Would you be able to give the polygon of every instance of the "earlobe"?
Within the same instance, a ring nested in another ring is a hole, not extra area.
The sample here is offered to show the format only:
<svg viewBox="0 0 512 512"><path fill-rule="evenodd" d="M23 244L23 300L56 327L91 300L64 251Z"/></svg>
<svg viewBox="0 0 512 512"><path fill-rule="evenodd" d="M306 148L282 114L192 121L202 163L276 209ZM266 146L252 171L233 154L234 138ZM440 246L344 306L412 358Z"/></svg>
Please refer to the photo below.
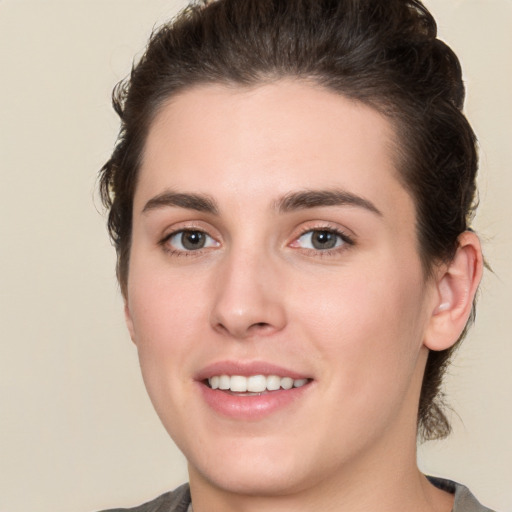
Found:
<svg viewBox="0 0 512 512"><path fill-rule="evenodd" d="M131 314L127 300L125 300L124 304L124 308L125 320L131 339L134 344L136 344L134 328L133 322Z"/></svg>
<svg viewBox="0 0 512 512"><path fill-rule="evenodd" d="M474 298L482 275L483 263L480 241L475 233L467 231L459 236L457 251L452 261L440 268L439 273L436 277L436 300L424 339L424 344L427 348L437 351L448 349L457 341L465 326L471 313Z"/></svg>

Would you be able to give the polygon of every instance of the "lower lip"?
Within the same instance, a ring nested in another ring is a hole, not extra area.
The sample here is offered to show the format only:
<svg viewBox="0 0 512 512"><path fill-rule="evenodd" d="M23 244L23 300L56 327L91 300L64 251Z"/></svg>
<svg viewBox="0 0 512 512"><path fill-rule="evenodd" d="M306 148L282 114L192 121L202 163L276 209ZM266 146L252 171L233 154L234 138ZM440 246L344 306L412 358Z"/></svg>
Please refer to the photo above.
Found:
<svg viewBox="0 0 512 512"><path fill-rule="evenodd" d="M269 392L259 395L250 395L242 396L233 394L216 389L215 391L202 382L198 382L202 395L208 406L217 413L227 417L242 420L257 420L265 417L289 407L300 399L308 391L313 383L309 382L303 386L286 390L281 390Z"/></svg>

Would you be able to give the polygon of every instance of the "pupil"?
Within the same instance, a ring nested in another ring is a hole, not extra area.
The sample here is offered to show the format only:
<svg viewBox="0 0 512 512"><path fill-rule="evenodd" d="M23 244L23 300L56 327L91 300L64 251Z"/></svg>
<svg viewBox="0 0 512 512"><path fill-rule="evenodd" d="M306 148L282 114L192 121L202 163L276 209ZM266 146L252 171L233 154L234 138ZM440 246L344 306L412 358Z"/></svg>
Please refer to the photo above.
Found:
<svg viewBox="0 0 512 512"><path fill-rule="evenodd" d="M182 233L182 239L181 241L184 248L191 250L196 250L204 247L205 241L205 237L204 233L197 231L190 231Z"/></svg>
<svg viewBox="0 0 512 512"><path fill-rule="evenodd" d="M332 233L328 231L318 231L313 233L312 242L313 246L317 249L330 249L335 247L336 243L336 236Z"/></svg>

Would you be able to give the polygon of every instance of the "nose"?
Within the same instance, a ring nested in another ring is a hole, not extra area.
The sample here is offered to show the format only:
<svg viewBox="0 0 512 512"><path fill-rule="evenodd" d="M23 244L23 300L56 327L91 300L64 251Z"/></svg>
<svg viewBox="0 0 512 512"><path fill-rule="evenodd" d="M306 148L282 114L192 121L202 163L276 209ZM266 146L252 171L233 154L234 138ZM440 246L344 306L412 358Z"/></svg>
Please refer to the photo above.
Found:
<svg viewBox="0 0 512 512"><path fill-rule="evenodd" d="M241 340L256 336L268 336L283 329L286 324L286 313L284 301L284 284L278 266L272 262L270 257L262 252L241 251L232 251L229 257L223 261L216 278L214 298L210 319L212 327L218 332L236 339Z"/></svg>

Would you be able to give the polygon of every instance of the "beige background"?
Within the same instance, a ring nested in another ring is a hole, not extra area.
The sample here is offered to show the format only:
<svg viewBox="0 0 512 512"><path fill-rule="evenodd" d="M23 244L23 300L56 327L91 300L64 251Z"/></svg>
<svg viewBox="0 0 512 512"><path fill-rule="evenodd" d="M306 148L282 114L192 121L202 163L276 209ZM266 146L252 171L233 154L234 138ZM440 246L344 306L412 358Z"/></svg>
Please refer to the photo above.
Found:
<svg viewBox="0 0 512 512"><path fill-rule="evenodd" d="M123 326L121 298L114 280L114 258L94 194L96 173L112 149L118 125L109 103L112 86L129 71L132 55L139 54L154 23L170 17L184 1L144 0L0 0L0 233L2 241L0 287L0 512L85 512L109 506L125 506L138 504L184 481L186 474L183 458L172 445L151 408L139 376L135 351ZM447 388L454 410L455 433L449 440L420 448L420 460L425 471L459 480L470 486L483 502L504 512L512 509L511 373L512 285L512 199L512 0L427 0L427 4L438 18L441 34L462 58L469 89L467 112L481 140L481 209L475 226L483 235L487 256L496 274L487 273L481 292L477 327L472 331L453 366Z"/></svg>

